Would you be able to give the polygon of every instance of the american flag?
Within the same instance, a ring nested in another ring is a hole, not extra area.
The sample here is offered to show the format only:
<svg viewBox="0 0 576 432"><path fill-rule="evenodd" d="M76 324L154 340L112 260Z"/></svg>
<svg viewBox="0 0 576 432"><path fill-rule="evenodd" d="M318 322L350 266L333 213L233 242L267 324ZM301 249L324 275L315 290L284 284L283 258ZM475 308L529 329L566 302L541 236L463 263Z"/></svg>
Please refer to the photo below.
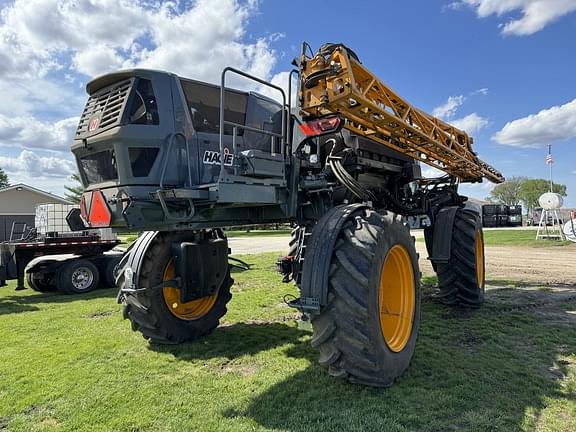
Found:
<svg viewBox="0 0 576 432"><path fill-rule="evenodd" d="M553 158L551 152L551 146L549 146L548 151L548 155L547 153L546 158L545 160L547 165L552 165L553 163Z"/></svg>

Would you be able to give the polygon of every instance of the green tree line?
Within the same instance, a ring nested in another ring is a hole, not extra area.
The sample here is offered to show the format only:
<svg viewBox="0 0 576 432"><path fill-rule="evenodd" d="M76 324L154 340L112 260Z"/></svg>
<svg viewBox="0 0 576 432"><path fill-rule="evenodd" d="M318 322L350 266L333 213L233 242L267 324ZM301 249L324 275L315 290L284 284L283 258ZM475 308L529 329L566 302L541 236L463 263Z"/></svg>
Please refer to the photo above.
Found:
<svg viewBox="0 0 576 432"><path fill-rule="evenodd" d="M543 193L550 191L550 181L543 179L532 179L525 177L512 177L505 182L495 186L487 199L492 202L509 205L517 205L522 204L528 209L532 209L539 206L538 199ZM567 195L567 186L562 184L553 183L553 192L557 193L564 197Z"/></svg>

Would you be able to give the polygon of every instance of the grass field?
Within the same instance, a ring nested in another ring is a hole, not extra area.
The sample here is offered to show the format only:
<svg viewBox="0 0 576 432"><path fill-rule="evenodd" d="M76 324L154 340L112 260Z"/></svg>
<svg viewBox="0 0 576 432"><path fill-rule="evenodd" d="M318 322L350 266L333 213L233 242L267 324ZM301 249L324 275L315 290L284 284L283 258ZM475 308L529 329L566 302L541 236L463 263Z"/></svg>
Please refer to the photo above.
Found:
<svg viewBox="0 0 576 432"><path fill-rule="evenodd" d="M568 241L535 240L537 230L491 230L484 229L484 238L486 246L521 246L536 247L559 246L567 246L575 244ZM424 238L417 238L418 241L424 242Z"/></svg>
<svg viewBox="0 0 576 432"><path fill-rule="evenodd" d="M572 431L576 430L576 337L575 300L561 302L554 292L546 292L550 299L548 307L511 312L507 307L511 304L530 304L541 291L516 288L489 291L486 307L476 312L457 312L431 301L429 284L424 290L422 323L415 357L408 373L389 389L366 389L333 379L316 363L317 354L309 344L310 334L297 328L293 320L295 312L282 304L282 295L296 292L290 285L281 284L273 268L275 253L242 257L252 265L251 271L235 273L234 296L222 326L210 336L194 343L163 347L149 345L122 320L114 289L103 289L87 295L72 296L13 291L14 284L0 290L0 431L291 431Z"/></svg>
<svg viewBox="0 0 576 432"><path fill-rule="evenodd" d="M489 246L494 245L507 246L505 245L516 246L529 246L534 247L557 246L563 246L572 245L573 243L569 241L543 240L535 240L536 236L537 230L484 230L484 234L485 244Z"/></svg>

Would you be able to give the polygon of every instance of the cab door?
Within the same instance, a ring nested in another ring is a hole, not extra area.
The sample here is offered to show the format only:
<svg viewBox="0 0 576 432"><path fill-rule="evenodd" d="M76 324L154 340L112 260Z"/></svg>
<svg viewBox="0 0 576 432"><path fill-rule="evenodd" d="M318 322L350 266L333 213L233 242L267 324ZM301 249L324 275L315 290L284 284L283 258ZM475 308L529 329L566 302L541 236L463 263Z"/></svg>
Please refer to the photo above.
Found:
<svg viewBox="0 0 576 432"><path fill-rule="evenodd" d="M234 158L233 151L233 127L225 125L224 142L224 155L220 155L219 133L220 87L209 84L181 79L182 87L185 94L196 138L198 153L198 174L199 184L216 183L220 174L222 158L224 158L224 166L229 175L233 173ZM225 102L225 119L244 126L246 112L247 94L231 90L227 90ZM236 144L238 151L242 151L244 130L237 127L236 134Z"/></svg>

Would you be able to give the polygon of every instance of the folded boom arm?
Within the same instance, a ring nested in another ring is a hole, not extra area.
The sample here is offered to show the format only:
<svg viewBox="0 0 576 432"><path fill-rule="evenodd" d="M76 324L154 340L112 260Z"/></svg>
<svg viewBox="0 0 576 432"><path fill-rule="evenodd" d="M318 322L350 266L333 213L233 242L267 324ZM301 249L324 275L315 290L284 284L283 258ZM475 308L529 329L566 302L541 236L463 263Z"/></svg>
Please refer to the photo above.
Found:
<svg viewBox="0 0 576 432"><path fill-rule="evenodd" d="M502 183L505 179L499 171L478 158L472 147L473 140L467 133L449 124L414 107L388 87L360 63L354 53L342 45L325 45L313 58L306 57L305 50L300 60L300 105L303 112L311 116L319 116L332 113L339 113L345 118L345 127L355 133L373 140L458 178L463 182L481 182L483 177L494 183Z"/></svg>

